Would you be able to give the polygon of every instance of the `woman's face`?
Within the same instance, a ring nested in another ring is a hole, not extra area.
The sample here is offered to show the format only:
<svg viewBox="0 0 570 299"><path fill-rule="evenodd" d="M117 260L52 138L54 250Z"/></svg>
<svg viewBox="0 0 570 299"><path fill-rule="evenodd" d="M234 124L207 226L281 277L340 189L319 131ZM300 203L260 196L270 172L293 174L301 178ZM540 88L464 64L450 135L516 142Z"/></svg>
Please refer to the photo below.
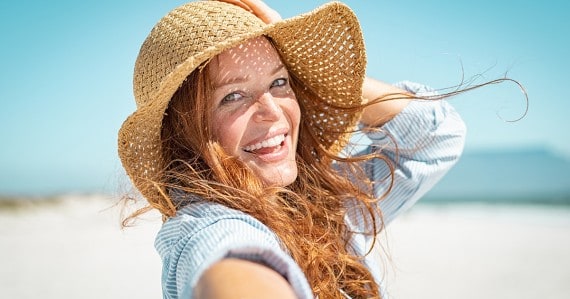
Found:
<svg viewBox="0 0 570 299"><path fill-rule="evenodd" d="M242 161L268 186L287 186L297 178L297 165L295 159L300 119L300 109L294 93L291 88L288 73L277 52L266 38L259 37L223 52L210 62L208 75L214 87L211 104L213 138L223 147L226 152Z"/></svg>

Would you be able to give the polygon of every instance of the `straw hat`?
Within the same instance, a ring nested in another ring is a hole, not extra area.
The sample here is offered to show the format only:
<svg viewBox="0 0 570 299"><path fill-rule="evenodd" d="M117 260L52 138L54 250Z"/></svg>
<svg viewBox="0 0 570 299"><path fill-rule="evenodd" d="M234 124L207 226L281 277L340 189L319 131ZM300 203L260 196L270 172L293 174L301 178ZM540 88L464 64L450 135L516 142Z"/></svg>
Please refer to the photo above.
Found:
<svg viewBox="0 0 570 299"><path fill-rule="evenodd" d="M337 154L348 141L347 133L358 123L359 115L340 111L335 107L354 107L362 102L362 86L365 70L365 51L359 24L353 12L343 4L335 2L324 5L309 13L268 25L252 14L234 5L217 1L200 1L183 5L171 11L156 24L142 45L134 70L134 92L137 110L125 120L119 132L118 149L123 166L137 189L150 201L160 195L152 182L157 181L163 168L160 135L163 116L171 98L189 74L204 62L218 54L253 37L265 35L273 39L288 69L303 81L305 85L320 96L326 104L303 103L302 120L317 132L323 146Z"/></svg>

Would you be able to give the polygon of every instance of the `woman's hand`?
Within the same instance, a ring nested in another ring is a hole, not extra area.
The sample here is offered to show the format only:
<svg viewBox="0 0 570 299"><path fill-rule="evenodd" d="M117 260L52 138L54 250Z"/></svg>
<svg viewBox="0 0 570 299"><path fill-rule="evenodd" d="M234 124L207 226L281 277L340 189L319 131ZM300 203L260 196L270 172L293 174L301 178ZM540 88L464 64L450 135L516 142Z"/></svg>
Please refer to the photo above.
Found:
<svg viewBox="0 0 570 299"><path fill-rule="evenodd" d="M282 19L279 13L271 8L261 0L217 0L224 2L233 4L239 6L255 15L267 24L274 23Z"/></svg>

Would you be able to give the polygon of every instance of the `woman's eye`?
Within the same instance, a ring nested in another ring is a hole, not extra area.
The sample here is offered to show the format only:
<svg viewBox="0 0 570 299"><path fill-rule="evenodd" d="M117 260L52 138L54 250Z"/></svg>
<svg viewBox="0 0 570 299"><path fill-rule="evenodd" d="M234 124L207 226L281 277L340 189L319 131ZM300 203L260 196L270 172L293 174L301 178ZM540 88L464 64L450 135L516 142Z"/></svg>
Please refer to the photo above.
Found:
<svg viewBox="0 0 570 299"><path fill-rule="evenodd" d="M243 97L244 96L239 93L235 92L227 95L223 98L221 102L222 104L232 102L237 101L243 98Z"/></svg>
<svg viewBox="0 0 570 299"><path fill-rule="evenodd" d="M288 81L286 78L281 78L274 80L271 85L271 87L279 87L287 85Z"/></svg>

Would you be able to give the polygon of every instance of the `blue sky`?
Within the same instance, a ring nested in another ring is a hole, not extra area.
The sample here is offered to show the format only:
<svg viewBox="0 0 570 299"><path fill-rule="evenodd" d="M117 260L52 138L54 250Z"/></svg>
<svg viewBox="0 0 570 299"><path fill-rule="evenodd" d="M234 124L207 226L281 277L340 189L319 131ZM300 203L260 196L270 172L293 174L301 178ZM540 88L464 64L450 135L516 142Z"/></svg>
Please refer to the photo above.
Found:
<svg viewBox="0 0 570 299"><path fill-rule="evenodd" d="M122 122L135 108L132 92L132 68L141 43L157 20L170 10L186 1L127 0L119 1L12 1L0 3L0 99L2 106L0 110L0 194L47 194L72 191L99 191L114 192L124 179L116 151L116 133ZM412 80L443 88L458 84L463 76L467 79L478 76L478 83L506 75L523 83L530 98L529 114L521 121L510 123L504 120L518 118L525 108L524 97L514 84L491 86L454 98L452 102L464 117L469 129L466 151L501 149L547 148L558 155L570 158L570 137L567 114L570 110L570 99L565 88L569 85L570 49L568 13L570 6L566 1L477 1L364 1L344 1L354 9L361 22L368 51L368 74L384 81ZM286 18L314 8L327 1L273 1L266 1Z"/></svg>

